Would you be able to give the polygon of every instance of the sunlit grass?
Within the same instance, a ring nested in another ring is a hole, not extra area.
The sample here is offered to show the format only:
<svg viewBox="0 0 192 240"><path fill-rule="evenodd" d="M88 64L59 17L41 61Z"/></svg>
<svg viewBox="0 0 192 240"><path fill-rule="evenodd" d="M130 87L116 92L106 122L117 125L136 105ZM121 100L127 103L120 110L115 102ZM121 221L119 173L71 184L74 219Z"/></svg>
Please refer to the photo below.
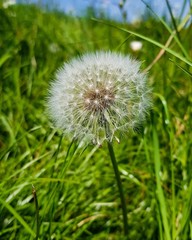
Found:
<svg viewBox="0 0 192 240"><path fill-rule="evenodd" d="M1 152L0 171L0 239L34 239L36 232L36 217L37 211L32 193L34 185L37 194L39 213L39 239L123 239L123 228L120 202L112 168L105 143L101 148L93 146L78 146L76 142L52 128L45 111L45 103L48 86L57 68L74 56L88 51L101 50L115 50L130 54L142 61L144 70L150 66L149 81L154 93L153 108L146 124L141 132L124 137L120 144L114 142L114 147L123 185L127 205L129 228L129 239L138 239L185 240L192 239L192 224L191 220L192 202L192 136L191 132L192 120L191 44L192 34L190 26L186 27L182 22L178 22L179 39L172 24L164 21L151 19L133 26L102 20L105 24L94 20L67 17L60 13L46 12L33 6L13 6L6 9L0 8L1 33L0 44L0 148ZM135 39L143 41L143 48L138 52L133 52L128 44ZM169 44L165 45L170 36L172 36ZM155 63L151 64L156 57Z"/></svg>

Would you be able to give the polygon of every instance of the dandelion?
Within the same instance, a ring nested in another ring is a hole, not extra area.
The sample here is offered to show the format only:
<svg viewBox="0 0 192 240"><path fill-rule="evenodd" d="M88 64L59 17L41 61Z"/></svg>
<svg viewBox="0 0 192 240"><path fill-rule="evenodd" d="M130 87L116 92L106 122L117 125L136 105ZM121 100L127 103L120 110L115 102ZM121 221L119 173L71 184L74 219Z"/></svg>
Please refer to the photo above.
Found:
<svg viewBox="0 0 192 240"><path fill-rule="evenodd" d="M48 108L52 119L56 127L78 139L82 139L100 145L106 140L118 187L121 202L125 236L128 236L128 225L126 203L119 171L113 148L112 141L114 138L118 140L120 135L134 129L140 125L145 119L146 114L150 106L150 91L147 85L146 79L146 74L140 71L140 67L141 63L126 56L120 54L109 52L97 52L84 55L65 64L63 68L59 69L56 76L56 80L52 84L50 88L48 100Z"/></svg>
<svg viewBox="0 0 192 240"><path fill-rule="evenodd" d="M126 56L117 53L107 52L97 52L84 55L67 63L57 72L55 81L51 85L48 100L48 107L50 115L56 127L63 130L63 132L69 134L74 137L81 140L83 139L89 142L100 145L105 140L112 142L113 138L118 140L120 135L136 128L144 121L147 112L150 106L150 91L147 86L146 75L140 71L140 67L141 63Z"/></svg>

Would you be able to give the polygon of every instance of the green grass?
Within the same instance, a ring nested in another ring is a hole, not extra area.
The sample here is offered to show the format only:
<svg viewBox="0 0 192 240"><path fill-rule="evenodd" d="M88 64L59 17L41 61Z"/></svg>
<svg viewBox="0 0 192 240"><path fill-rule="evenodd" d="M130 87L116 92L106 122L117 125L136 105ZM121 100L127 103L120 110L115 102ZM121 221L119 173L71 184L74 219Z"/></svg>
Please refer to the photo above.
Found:
<svg viewBox="0 0 192 240"><path fill-rule="evenodd" d="M116 240L123 239L123 223L119 195L111 162L107 149L107 144L101 147L89 146L79 146L76 142L52 128L47 116L45 106L47 91L50 82L54 77L56 69L69 59L85 52L99 50L111 50L129 54L143 61L143 70L150 68L149 75L149 81L153 89L153 109L141 133L129 135L123 139L120 144L114 142L114 148L122 180L128 214L128 239L135 240L187 240L192 239L192 116L192 83L191 78L192 38L191 25L184 25L188 20L188 15L182 20L173 19L169 22L163 19L149 18L143 22L134 25L122 24L102 19L78 18L69 17L57 12L47 12L34 6L13 6L6 9L0 8L0 165L0 239L6 240L17 239L37 239L36 235L39 231L39 239L88 239L99 240L111 239ZM129 46L130 40L142 40L144 46L140 52L133 52ZM165 49L163 54L151 65L161 49ZM166 42L171 37L170 43L165 46Z"/></svg>

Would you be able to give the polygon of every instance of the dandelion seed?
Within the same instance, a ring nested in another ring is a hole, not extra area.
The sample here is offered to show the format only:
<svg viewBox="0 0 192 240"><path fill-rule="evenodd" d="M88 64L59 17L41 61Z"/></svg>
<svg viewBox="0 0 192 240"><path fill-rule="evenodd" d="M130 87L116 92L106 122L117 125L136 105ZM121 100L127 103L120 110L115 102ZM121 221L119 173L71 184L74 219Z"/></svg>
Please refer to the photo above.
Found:
<svg viewBox="0 0 192 240"><path fill-rule="evenodd" d="M65 64L63 68L59 69L56 75L56 80L51 83L48 100L48 109L51 117L56 127L61 129L65 132L79 139L83 139L94 144L100 144L105 140L110 141L114 138L119 140L118 136L136 128L143 122L150 106L150 90L147 85L146 75L140 71L140 62L132 59L128 56L110 52L97 52L84 55Z"/></svg>

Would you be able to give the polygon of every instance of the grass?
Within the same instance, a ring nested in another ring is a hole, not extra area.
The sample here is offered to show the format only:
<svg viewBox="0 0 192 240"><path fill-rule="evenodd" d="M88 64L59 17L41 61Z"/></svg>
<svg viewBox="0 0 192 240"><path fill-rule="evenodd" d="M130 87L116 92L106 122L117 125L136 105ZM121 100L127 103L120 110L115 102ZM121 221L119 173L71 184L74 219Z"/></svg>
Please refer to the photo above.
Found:
<svg viewBox="0 0 192 240"><path fill-rule="evenodd" d="M191 43L192 35L188 14L180 21L172 17L172 23L166 20L149 17L145 21L134 25L124 24L101 19L77 18L66 16L59 12L45 11L33 6L16 5L5 9L0 7L0 31L1 35L0 44L0 214L0 238L5 240L18 239L104 239L123 240L123 230L122 215L118 191L107 149L107 144L99 148L95 146L80 146L68 137L53 129L45 112L45 103L49 84L57 68L62 66L63 62L82 53L101 49L119 51L123 53L130 54L143 61L143 70L149 70L149 80L154 92L154 107L141 133L130 135L123 139L120 144L114 142L114 148L123 185L128 214L128 239L165 240L187 240L192 239L192 135L191 131L192 121ZM129 46L130 40L142 40L143 44L142 50L134 53Z"/></svg>

